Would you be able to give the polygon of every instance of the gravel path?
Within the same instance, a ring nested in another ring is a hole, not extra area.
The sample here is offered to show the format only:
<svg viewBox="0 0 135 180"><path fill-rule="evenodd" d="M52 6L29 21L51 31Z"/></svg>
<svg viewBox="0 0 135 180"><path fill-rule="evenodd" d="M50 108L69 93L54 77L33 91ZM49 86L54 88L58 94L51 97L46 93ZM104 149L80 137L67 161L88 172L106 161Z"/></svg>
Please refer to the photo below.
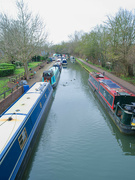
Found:
<svg viewBox="0 0 135 180"><path fill-rule="evenodd" d="M93 69L94 69L99 72L101 73L105 72L105 76L106 76L116 82L120 85L127 89L128 90L133 93L135 93L135 86L134 85L127 82L123 80L108 72L101 69L90 64L86 62L81 59L78 59L81 61L85 64Z"/></svg>
<svg viewBox="0 0 135 180"><path fill-rule="evenodd" d="M54 61L50 63L45 65L44 67L38 70L34 76L34 78L27 80L27 83L29 86L30 87L36 82L42 81L42 77L43 71L45 71L49 69L51 67L52 67L55 62L56 61Z"/></svg>

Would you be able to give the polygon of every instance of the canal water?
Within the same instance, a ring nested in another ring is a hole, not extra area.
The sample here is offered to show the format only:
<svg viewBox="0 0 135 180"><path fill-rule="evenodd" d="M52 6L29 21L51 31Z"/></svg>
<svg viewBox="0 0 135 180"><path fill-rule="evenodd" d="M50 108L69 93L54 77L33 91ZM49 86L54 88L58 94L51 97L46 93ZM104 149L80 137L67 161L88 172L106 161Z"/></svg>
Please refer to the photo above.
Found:
<svg viewBox="0 0 135 180"><path fill-rule="evenodd" d="M69 62L67 68L63 68L58 85L54 93L54 99L44 126L27 168L25 173L23 179L32 180L102 180L129 180L134 179L135 175L135 137L121 134L110 118L107 113L98 100L94 95L88 85L88 73L77 63L73 63Z"/></svg>

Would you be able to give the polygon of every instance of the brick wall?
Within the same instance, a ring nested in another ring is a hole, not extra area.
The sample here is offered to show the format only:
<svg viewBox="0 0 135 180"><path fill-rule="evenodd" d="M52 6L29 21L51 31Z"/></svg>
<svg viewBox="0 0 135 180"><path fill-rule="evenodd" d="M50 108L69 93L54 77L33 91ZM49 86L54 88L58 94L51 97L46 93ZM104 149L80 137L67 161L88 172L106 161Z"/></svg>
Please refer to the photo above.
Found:
<svg viewBox="0 0 135 180"><path fill-rule="evenodd" d="M14 91L4 99L0 101L0 114L4 112L9 106L23 94L24 90L23 86L20 87Z"/></svg>

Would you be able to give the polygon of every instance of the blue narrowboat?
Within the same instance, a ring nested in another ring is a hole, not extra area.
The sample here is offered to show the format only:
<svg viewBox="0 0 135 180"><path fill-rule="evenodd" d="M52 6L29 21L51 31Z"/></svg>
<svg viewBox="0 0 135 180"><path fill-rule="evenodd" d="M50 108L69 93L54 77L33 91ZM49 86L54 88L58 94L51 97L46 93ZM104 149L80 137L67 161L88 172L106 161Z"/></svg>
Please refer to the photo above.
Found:
<svg viewBox="0 0 135 180"><path fill-rule="evenodd" d="M88 83L90 87L91 87L95 94L103 105L109 114L113 121L121 132L125 134L135 135L135 95L124 88L107 77L100 73L92 72L88 74L90 75L89 76Z"/></svg>
<svg viewBox="0 0 135 180"><path fill-rule="evenodd" d="M60 72L58 67L51 67L48 71L44 71L43 74L42 78L42 82L50 82L50 83L54 89L56 86L57 86L60 75Z"/></svg>
<svg viewBox="0 0 135 180"><path fill-rule="evenodd" d="M67 60L65 59L62 60L62 65L67 65Z"/></svg>
<svg viewBox="0 0 135 180"><path fill-rule="evenodd" d="M47 114L53 98L53 89L50 83L44 82L37 82L30 88L12 105L1 115L0 120L0 179L21 179L31 154L34 145L45 120L45 118Z"/></svg>

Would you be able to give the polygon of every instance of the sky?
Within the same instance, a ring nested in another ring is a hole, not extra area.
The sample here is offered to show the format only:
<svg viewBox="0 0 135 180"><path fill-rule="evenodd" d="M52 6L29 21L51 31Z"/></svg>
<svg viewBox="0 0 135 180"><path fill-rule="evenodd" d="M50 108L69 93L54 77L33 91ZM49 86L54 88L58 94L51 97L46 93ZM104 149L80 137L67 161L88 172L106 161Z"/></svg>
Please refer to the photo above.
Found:
<svg viewBox="0 0 135 180"><path fill-rule="evenodd" d="M34 14L39 14L42 19L46 25L46 29L48 33L48 40L50 43L57 44L61 43L63 41L69 41L69 35L73 35L76 31L90 32L94 27L98 25L103 24L103 22L107 20L107 15L111 16L115 16L115 15L121 7L122 8L134 12L135 6L135 0L24 0L24 3L27 3L30 11ZM16 9L16 0L0 0L0 12L5 13L9 15L14 17L17 12Z"/></svg>

